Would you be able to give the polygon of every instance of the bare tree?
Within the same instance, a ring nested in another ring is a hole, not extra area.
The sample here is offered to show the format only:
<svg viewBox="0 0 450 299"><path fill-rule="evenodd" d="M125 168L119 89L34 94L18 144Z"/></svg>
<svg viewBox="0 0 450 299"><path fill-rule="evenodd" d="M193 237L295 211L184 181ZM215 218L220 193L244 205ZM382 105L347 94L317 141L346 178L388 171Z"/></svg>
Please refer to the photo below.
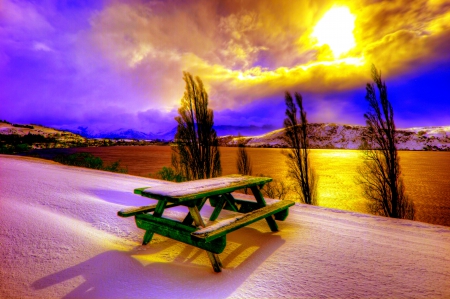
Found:
<svg viewBox="0 0 450 299"><path fill-rule="evenodd" d="M237 138L238 150L236 164L238 171L239 174L247 175L251 175L252 173L252 166L250 158L245 147L245 143L244 139L240 133ZM244 190L244 194L248 194L248 190L246 187Z"/></svg>
<svg viewBox="0 0 450 299"><path fill-rule="evenodd" d="M359 170L359 175L358 180L363 186L363 194L369 201L369 208L372 213L379 215L395 218L414 219L415 211L414 204L405 193L405 189L401 173L397 148L396 146L397 138L397 133L394 120L394 111L388 99L386 84L381 80L381 73L372 64L372 77L375 84L366 83L366 99L369 104L369 110L364 116L366 120L366 129L364 133L363 151L364 159L364 165ZM376 90L378 88L378 98Z"/></svg>
<svg viewBox="0 0 450 299"><path fill-rule="evenodd" d="M186 83L186 87L184 95L181 101L181 106L178 111L180 115L175 118L178 124L175 139L176 147L173 147L172 165L175 169L177 173L179 173L187 180L193 180L214 177L221 175L220 153L218 147L218 141L216 132L213 127L213 111L208 108L208 95L205 90L202 82L199 77L194 78L187 72L183 72L183 78Z"/></svg>
<svg viewBox="0 0 450 299"><path fill-rule="evenodd" d="M238 151L236 164L238 171L239 174L247 175L251 175L252 173L252 164L249 156L246 149L245 144L244 138L239 134L237 139L238 143Z"/></svg>
<svg viewBox="0 0 450 299"><path fill-rule="evenodd" d="M261 190L262 193L269 198L284 200L291 190L291 185L282 181L272 180L274 181L265 184ZM258 176L266 177L268 177L262 174Z"/></svg>
<svg viewBox="0 0 450 299"><path fill-rule="evenodd" d="M309 147L308 126L306 112L303 107L303 100L301 94L295 92L295 104L292 97L289 92L286 92L285 97L286 107L286 119L284 120L285 134L285 140L290 148L286 153L289 176L295 181L294 190L299 196L302 202L308 204L317 204L316 195L316 177L311 165L309 157ZM299 109L299 119L297 113L297 105Z"/></svg>

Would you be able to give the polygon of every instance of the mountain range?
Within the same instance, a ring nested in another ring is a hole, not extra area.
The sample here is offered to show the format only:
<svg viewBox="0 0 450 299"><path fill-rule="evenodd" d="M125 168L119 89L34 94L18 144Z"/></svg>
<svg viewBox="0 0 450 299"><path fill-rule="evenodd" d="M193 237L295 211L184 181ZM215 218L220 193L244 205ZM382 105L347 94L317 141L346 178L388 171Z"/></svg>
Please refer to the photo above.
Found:
<svg viewBox="0 0 450 299"><path fill-rule="evenodd" d="M132 129L123 128L111 131L100 131L92 130L87 127L78 127L78 129L69 131L87 138L97 138L120 139L154 140L158 139L168 141L173 140L175 136L177 128L175 127L169 131L156 133L148 132L148 133ZM231 135L253 136L261 135L273 131L276 127L265 125L260 127L256 126L242 126L221 125L217 126L214 126L218 136Z"/></svg>
<svg viewBox="0 0 450 299"><path fill-rule="evenodd" d="M362 143L362 133L365 127L354 125L345 125L318 123L309 124L310 128L310 133L309 135L311 148L328 149L359 149ZM450 126L439 126L435 127L417 127L397 130L398 143L397 146L399 150L442 150L446 151L450 150ZM279 129L260 136L246 137L242 139L247 146L254 147L287 147L287 143L284 139L284 133L285 129ZM224 136L220 138L220 144L224 146L236 146L239 139L234 136Z"/></svg>
<svg viewBox="0 0 450 299"><path fill-rule="evenodd" d="M17 125L6 122L0 122L0 135L18 134L16 135L35 134L42 135L46 137L54 137L62 142L83 143L88 138L150 140L161 140L172 141L176 132L176 127L167 133L146 133L131 129L123 129L107 132L94 132L82 127L77 130L69 132L37 125ZM311 123L310 128L310 142L311 148L330 149L359 149L362 143L361 136L365 126L325 123ZM215 128L219 136L219 143L223 146L237 146L239 138L236 136L240 133L243 137L239 140L244 141L246 146L255 147L288 147L284 137L284 129L273 130L270 126L259 127L255 126L246 127L240 126L216 126ZM416 127L404 129L398 129L398 150L450 150L450 126L436 126L434 127Z"/></svg>

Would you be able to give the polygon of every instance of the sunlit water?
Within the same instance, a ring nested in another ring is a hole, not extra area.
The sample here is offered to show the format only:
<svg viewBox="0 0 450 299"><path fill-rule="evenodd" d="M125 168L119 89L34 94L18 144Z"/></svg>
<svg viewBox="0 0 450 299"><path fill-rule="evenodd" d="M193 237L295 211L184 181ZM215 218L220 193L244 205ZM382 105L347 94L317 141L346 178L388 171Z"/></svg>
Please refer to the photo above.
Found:
<svg viewBox="0 0 450 299"><path fill-rule="evenodd" d="M399 153L401 166L407 193L414 202L416 207L416 220L431 223L450 226L450 183L448 179L450 172L450 152L440 152L402 151ZM367 213L366 201L361 194L361 186L357 185L355 181L358 166L362 164L361 152L354 150L311 150L311 161L318 177L318 201L320 206ZM120 146L112 147L65 149L64 152L89 152L100 157L107 163L119 160L122 167L127 167L129 175L147 176L154 174L164 166L170 166L171 158L171 148L167 146L137 146L133 147ZM253 167L253 174L264 174L278 180L287 180L287 169L282 149L247 148ZM236 162L237 148L223 147L220 150L223 175L237 173Z"/></svg>

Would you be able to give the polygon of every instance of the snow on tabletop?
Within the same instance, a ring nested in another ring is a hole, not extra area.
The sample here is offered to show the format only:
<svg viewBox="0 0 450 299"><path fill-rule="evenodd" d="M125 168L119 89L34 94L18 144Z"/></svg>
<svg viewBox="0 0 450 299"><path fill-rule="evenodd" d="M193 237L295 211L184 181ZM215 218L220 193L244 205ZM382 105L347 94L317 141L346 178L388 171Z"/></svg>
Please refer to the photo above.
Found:
<svg viewBox="0 0 450 299"><path fill-rule="evenodd" d="M156 194L163 196L176 197L188 195L197 193L201 193L233 186L247 181L256 181L260 180L263 181L269 178L260 177L254 177L239 175L231 175L227 176L219 177L214 178L191 181L174 184L167 185L163 186L158 186L149 188L142 191L143 193Z"/></svg>
<svg viewBox="0 0 450 299"><path fill-rule="evenodd" d="M255 298L450 298L450 228L418 222L380 217L307 205L291 206L287 220L278 222L279 231L272 234L265 221L259 221L227 235L227 245L220 257L224 266L223 273L214 273L205 251L155 234L151 244L141 246L144 231L136 227L134 219L117 217L117 211L128 206L148 205L153 200L131 193L136 187L157 185L160 181L123 174L118 174L66 166L37 159L0 155L0 298ZM208 204L201 209L204 213L213 211Z"/></svg>

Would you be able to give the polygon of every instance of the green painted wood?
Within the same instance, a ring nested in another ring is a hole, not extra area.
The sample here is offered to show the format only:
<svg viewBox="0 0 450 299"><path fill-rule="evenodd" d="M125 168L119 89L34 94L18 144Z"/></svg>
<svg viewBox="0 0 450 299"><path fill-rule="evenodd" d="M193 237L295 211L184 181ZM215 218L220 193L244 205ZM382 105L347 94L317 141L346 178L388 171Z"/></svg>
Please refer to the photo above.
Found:
<svg viewBox="0 0 450 299"><path fill-rule="evenodd" d="M140 214L144 213L153 212L156 208L157 204L153 204L155 205L143 206L139 207L135 207L125 208L117 212L118 216L123 217L129 217L137 215L135 214ZM167 203L166 206L166 208L177 206L177 204L171 203Z"/></svg>
<svg viewBox="0 0 450 299"><path fill-rule="evenodd" d="M220 200L220 196L213 196L209 197L209 200L211 207L216 207L217 204Z"/></svg>
<svg viewBox="0 0 450 299"><path fill-rule="evenodd" d="M167 202L163 200L159 200L157 204L153 213L152 217L156 218L160 218L162 215L167 204ZM154 232L153 230L147 230L144 236L142 245L146 245L152 240ZM135 216L136 218L139 214Z"/></svg>
<svg viewBox="0 0 450 299"><path fill-rule="evenodd" d="M187 208L189 208L190 216L191 214L194 221L194 222L197 227L204 227L206 226L199 212L198 206L194 205ZM207 253L211 264L215 272L221 272L221 270L222 264L218 255L213 253L213 252L208 251Z"/></svg>
<svg viewBox="0 0 450 299"><path fill-rule="evenodd" d="M158 225L167 227L173 230L176 230L191 233L197 230L199 228L193 227L195 226L186 225L178 221L172 219L161 217L156 217L150 214L138 214L140 215L136 215L136 221L141 220L154 223ZM137 223L138 228L146 229L146 227L142 227Z"/></svg>
<svg viewBox="0 0 450 299"><path fill-rule="evenodd" d="M192 225L192 224L194 220L191 214L192 213L188 213L184 220L183 219L183 224ZM197 199L196 206L198 207L198 211L199 209L200 211L206 202L207 198L203 198L198 200Z"/></svg>
<svg viewBox="0 0 450 299"><path fill-rule="evenodd" d="M134 189L134 194L142 195L142 192L146 189L151 188L149 187L140 187L142 188L138 188Z"/></svg>
<svg viewBox="0 0 450 299"><path fill-rule="evenodd" d="M236 212L238 212L238 206L237 208L236 203L234 197L229 193L227 193L223 195L225 197L226 201L225 209L226 207L229 210Z"/></svg>
<svg viewBox="0 0 450 299"><path fill-rule="evenodd" d="M213 253L209 251L207 251L207 254L212 266L214 270L214 272L220 272L223 270L221 270L223 266L221 261L218 255Z"/></svg>
<svg viewBox="0 0 450 299"><path fill-rule="evenodd" d="M206 226L199 212L199 210L197 206L195 204L194 206L190 206L188 207L190 214L192 217L194 222L197 227L204 227Z"/></svg>
<svg viewBox="0 0 450 299"><path fill-rule="evenodd" d="M179 203L226 193L230 193L236 190L257 186L261 186L268 182L272 181L272 179L267 177L257 177L237 175L232 175L223 177L201 180L180 183L167 185L160 185L153 188L138 188L134 190L134 193L139 194L143 196L160 200L164 199L170 202ZM228 179L237 181L221 184L217 182L226 181Z"/></svg>
<svg viewBox="0 0 450 299"><path fill-rule="evenodd" d="M239 207L239 212L242 213L246 213L253 210L258 208L259 206L254 197L255 196L250 196L246 194L236 193L236 192L231 195L234 197L236 203ZM286 220L289 214L289 208L278 213L274 214L275 219L277 220L282 221ZM264 198L266 202L267 205L270 205L280 200L268 198Z"/></svg>
<svg viewBox="0 0 450 299"><path fill-rule="evenodd" d="M225 203L225 198L222 196L216 196L214 200L212 202L214 203L214 207L215 207L209 219L211 221L213 221L217 219ZM210 199L210 204L211 202L211 197Z"/></svg>
<svg viewBox="0 0 450 299"><path fill-rule="evenodd" d="M250 188L255 197L256 200L260 207L264 207L267 206L267 205L261 193L260 189L256 186L255 186L250 187ZM265 218L272 232L278 231L278 226L276 222L272 216L270 216Z"/></svg>
<svg viewBox="0 0 450 299"><path fill-rule="evenodd" d="M286 220L289 214L289 209L285 209L287 210L284 210L278 213L274 214L275 220L283 221Z"/></svg>
<svg viewBox="0 0 450 299"><path fill-rule="evenodd" d="M154 230L147 230L144 235L142 245L146 245L151 242L152 239L154 235Z"/></svg>
<svg viewBox="0 0 450 299"><path fill-rule="evenodd" d="M263 207L243 215L243 216L235 221L228 224L221 225L220 221L217 225L212 225L205 228L197 230L191 233L193 238L206 240L206 242L210 242L216 238L222 237L231 232L255 222L264 218L270 217L274 214L286 209L295 204L293 201L285 200L284 201L280 201L271 205Z"/></svg>
<svg viewBox="0 0 450 299"><path fill-rule="evenodd" d="M198 229L173 220L155 217L150 214L139 214L135 216L137 228L138 227L147 231L151 231L160 235L194 246L216 254L222 253L226 245L226 237L225 235L210 242L206 242L205 240L196 239L191 236L191 233Z"/></svg>

